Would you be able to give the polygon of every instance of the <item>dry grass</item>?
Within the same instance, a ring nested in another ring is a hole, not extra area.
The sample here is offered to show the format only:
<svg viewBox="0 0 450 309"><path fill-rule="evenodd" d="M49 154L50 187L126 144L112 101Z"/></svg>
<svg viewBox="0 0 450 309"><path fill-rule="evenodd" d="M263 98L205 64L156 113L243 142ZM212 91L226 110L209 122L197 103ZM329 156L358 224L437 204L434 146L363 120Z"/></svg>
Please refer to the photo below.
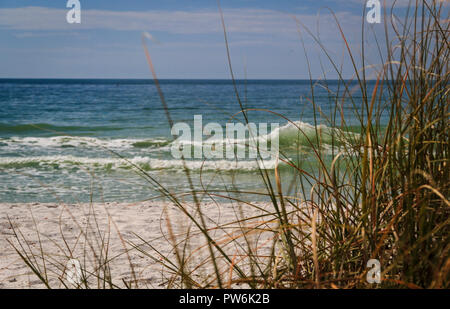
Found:
<svg viewBox="0 0 450 309"><path fill-rule="evenodd" d="M326 79L319 84L330 90L330 99L336 107L331 115L324 115L318 107L314 93L315 82L311 79L311 108L315 110L317 141L309 141L318 166L314 172L308 172L297 162L292 161L281 153L279 159L295 170L296 187L292 196L283 195L281 176L277 168L273 172L266 170L259 170L269 208L238 197L239 187L223 193L194 187L189 169L185 168L186 179L191 185L192 204L187 204L176 194L165 189L151 174L136 168L185 218L184 230L175 229L171 216L165 215L169 241L175 254L170 256L157 252L145 238L131 244L131 248L161 263L170 275L166 286L170 288L225 288L243 286L254 288L356 288L395 287L448 288L450 264L449 139L449 70L448 16L442 16L442 4L438 1L418 1L401 24L390 24L390 14L385 14L386 35L380 49L381 65L376 67L377 77L373 90L368 82L363 48L360 68L336 19L336 24L347 47L347 55L354 66L355 80L339 79L337 92L332 92ZM218 224L208 219L200 201L203 196L226 199L235 205L236 220ZM41 281L48 285L44 255L31 255L25 239L16 231L20 245L16 250ZM96 286L115 288L107 274L107 237L98 233L96 247L91 250L100 266L97 278L105 283ZM340 146L327 161L321 150L319 119L324 120L333 128L332 143ZM376 285L367 284L367 260L377 258L381 262L382 282ZM360 134L340 134L351 130L342 112L346 104L351 104L361 130ZM342 74L340 67L327 52L321 41L299 23L299 31L313 37L338 75ZM237 100L246 122L249 118L235 86ZM192 238L200 236L205 240L203 245L192 246ZM387 125L382 125L380 118L386 113L390 116ZM157 81L148 50L144 47L156 82ZM169 121L170 114L161 91L158 87ZM137 287L131 280L123 283L125 287ZM226 43L231 73L234 81L228 47ZM356 104L356 96L361 96L362 104ZM87 231L79 236L88 240ZM221 16L226 40L225 20ZM89 287L85 280L81 287Z"/></svg>

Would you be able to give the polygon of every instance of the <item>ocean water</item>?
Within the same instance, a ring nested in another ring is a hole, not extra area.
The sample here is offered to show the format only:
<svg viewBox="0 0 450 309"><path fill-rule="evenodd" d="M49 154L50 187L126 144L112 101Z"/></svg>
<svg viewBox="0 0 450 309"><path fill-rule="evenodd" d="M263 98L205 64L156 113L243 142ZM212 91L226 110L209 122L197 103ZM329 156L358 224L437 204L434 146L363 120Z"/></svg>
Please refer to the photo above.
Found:
<svg viewBox="0 0 450 309"><path fill-rule="evenodd" d="M182 193L190 190L183 168L183 162L173 157L170 151L173 141L168 122L154 83L149 80L49 80L1 79L0 84L0 202L34 202L139 201L159 197L160 193L141 173L146 172L173 193ZM278 134L281 150L289 156L301 153L300 160L309 161L310 168L314 169L314 159L310 152L307 140L297 131L299 126L311 140L315 140L316 131L312 126L315 120L312 105L306 98L311 96L310 81L292 80L251 80L238 82L238 90L242 103L246 108L265 109L272 111L248 111L249 122L257 123L279 123L279 129L271 134ZM161 86L173 121L193 124L194 115L202 115L203 124L214 122L222 125L243 120L240 109L232 83L226 80L161 80ZM217 159L213 160L190 160L186 162L196 189L206 188L218 192L236 187L242 190L260 192L265 190L258 171L258 162L250 159L238 160ZM315 90L316 103L323 115L333 115L335 108L330 92L319 86ZM358 128L351 104L346 104L343 109L347 122L357 135ZM321 131L331 133L332 129L325 119L315 119L322 124ZM274 160L268 160L263 166L273 174ZM327 145L327 133L320 138ZM360 104L357 94L354 94L355 104ZM295 125L287 121L284 117L294 121ZM323 151L332 151L331 145ZM256 200L262 198L257 196L249 197ZM337 82L329 87L337 88Z"/></svg>

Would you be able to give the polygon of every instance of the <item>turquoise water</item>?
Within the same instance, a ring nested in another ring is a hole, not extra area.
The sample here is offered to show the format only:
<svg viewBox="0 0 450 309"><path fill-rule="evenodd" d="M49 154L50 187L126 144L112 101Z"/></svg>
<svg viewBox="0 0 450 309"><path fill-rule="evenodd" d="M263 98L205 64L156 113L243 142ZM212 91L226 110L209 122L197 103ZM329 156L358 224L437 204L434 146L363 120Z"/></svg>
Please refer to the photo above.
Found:
<svg viewBox="0 0 450 309"><path fill-rule="evenodd" d="M172 139L165 113L153 82L148 80L12 80L2 79L0 83L0 202L68 202L93 200L98 201L138 201L158 196L158 192L140 175L132 165L139 167L173 192L188 191L188 183L184 175L182 162L172 157L170 150ZM240 110L232 83L224 80L162 80L161 84L173 121L193 124L194 115L202 115L204 124L214 122L224 125ZM313 107L305 98L311 94L309 81L251 80L238 82L239 95L245 107L267 109L283 115L302 127L310 138L314 139L315 131L311 126L314 122ZM234 161L227 160L187 161L187 165L191 170L194 184L198 189L201 184L215 190L231 189L233 183L242 190L259 191L263 188L258 171L258 164L253 160L243 160L236 165ZM280 150L291 153L301 145L303 156L301 160L311 160L305 140L299 142L298 131L283 118L268 112L252 111L247 114L251 123L279 123ZM316 102L324 115L332 115L335 108L329 93L321 87L315 87ZM350 103L344 109L349 124L356 123ZM266 169L273 169L273 163L268 162ZM243 119L241 115L234 118L237 122ZM117 154L129 161L120 160ZM324 130L332 130L324 124Z"/></svg>

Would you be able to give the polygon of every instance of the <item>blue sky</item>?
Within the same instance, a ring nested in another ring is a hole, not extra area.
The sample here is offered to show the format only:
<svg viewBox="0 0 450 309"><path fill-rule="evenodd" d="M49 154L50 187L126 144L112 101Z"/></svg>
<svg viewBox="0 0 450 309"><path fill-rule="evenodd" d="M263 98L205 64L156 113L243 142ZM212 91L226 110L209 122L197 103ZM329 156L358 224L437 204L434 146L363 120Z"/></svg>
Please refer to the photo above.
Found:
<svg viewBox="0 0 450 309"><path fill-rule="evenodd" d="M213 0L81 0L81 24L67 24L66 19L66 0L0 0L0 78L151 78L141 43L141 36L144 31L150 33L156 40L148 43L157 73L160 78L229 78L226 53L217 2ZM228 33L233 67L237 78L308 78L306 63L294 16L315 32L319 29L320 36L332 56L340 62L342 58L343 44L332 17L326 7L335 12L353 48L359 50L364 0L221 0ZM319 52L317 45L303 32L314 78L322 76L321 62L330 78L336 77L323 54ZM352 72L349 62L344 60L343 69L346 77L350 77ZM382 25L365 25L375 33L382 33ZM368 58L376 62L375 48L368 48Z"/></svg>

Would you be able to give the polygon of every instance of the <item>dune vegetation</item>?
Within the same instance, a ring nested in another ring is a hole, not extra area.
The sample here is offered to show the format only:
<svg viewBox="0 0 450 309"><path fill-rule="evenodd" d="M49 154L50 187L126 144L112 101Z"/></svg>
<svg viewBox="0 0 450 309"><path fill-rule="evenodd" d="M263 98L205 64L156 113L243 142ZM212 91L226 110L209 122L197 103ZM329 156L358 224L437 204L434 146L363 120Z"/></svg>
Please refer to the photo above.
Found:
<svg viewBox="0 0 450 309"><path fill-rule="evenodd" d="M370 35L365 27L361 26L361 45L358 51L350 45L336 18L335 25L346 47L345 56L354 66L354 79L344 79L339 61L335 60L318 36L297 21L300 45L307 36L316 42L328 64L340 78L329 90L329 100L334 107L332 114L324 114L316 104L315 87L328 87L327 78L317 81L311 77L311 93L307 99L317 118L313 126L316 133L305 139L314 156L315 168L311 170L281 151L274 169L259 169L259 174L264 185L263 203L246 198L250 194L240 195L240 187L228 187L226 191L209 190L207 186L197 186L192 178L201 177L184 166L184 176L190 185L189 192L169 192L152 174L136 165L132 168L158 190L165 201L177 209L163 213L170 254L159 251L136 230L134 242L121 238L126 255L136 252L158 263L164 269L167 280L165 287L174 288L448 288L450 284L450 240L449 89L449 20L442 1L417 1L416 5L410 7L404 17L395 17L389 7L384 8L385 37L376 39L380 60L378 64L365 63L365 37ZM94 268L82 265L83 280L79 284L79 288L102 287L143 287L133 269L133 260L128 258L132 277L117 284L108 265L115 256L109 252L108 238L97 224L94 217L89 225L80 227L80 242L89 242L85 254L93 256ZM16 239L10 242L36 276L48 287L52 287L48 278L56 274L66 287L70 287L65 278L67 256L57 261L50 257L38 246L31 246L20 230L14 229ZM214 224L202 202L205 197L234 205L234 219ZM231 77L235 84L236 100L245 123L250 121L251 110L246 108L235 81L227 38L226 21L221 15ZM372 258L380 261L381 283L372 284L367 281L368 263ZM144 41L144 48L169 124L172 120L150 58L150 52ZM290 167L294 175L289 196L284 194L281 165ZM337 145L325 153L322 146L321 133L324 121L330 129L327 135L327 145ZM353 135L355 124L346 122L344 106L352 108L359 129ZM49 273L51 266L60 270L59 274ZM287 115L278 115L296 127ZM176 211L182 218L183 225L173 215ZM298 125L298 135L306 135ZM311 57L305 50L305 60ZM380 121L387 117L387 124Z"/></svg>

